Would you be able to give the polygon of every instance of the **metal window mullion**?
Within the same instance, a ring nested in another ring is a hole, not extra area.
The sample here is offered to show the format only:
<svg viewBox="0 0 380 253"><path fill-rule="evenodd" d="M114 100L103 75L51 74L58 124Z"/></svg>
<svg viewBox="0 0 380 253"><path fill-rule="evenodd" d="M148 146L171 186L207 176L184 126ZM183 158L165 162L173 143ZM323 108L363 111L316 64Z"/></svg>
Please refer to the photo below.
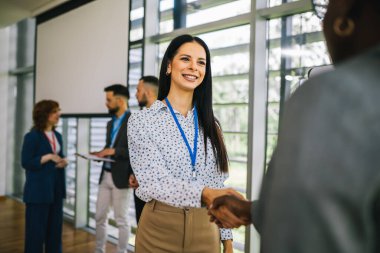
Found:
<svg viewBox="0 0 380 253"><path fill-rule="evenodd" d="M129 0L128 20L128 31L129 29L128 37L128 52L126 58L127 64L128 62L127 67L126 72L127 70L127 76L126 85L129 90L130 83L129 76L131 68L130 59L130 53L132 49L133 42L131 42L131 31L134 27L133 26L133 22L131 19L131 15L133 3L133 0ZM144 22L143 19L142 22Z"/></svg>
<svg viewBox="0 0 380 253"><path fill-rule="evenodd" d="M322 41L324 40L324 36L322 31L314 31L316 32L312 32L299 34L294 35L290 34L288 35L284 38L278 38L270 39L269 42L269 49L273 49L276 48L281 47L281 40L285 39L287 42L288 40L291 45L295 44L295 41L299 41L303 42L299 44L304 45Z"/></svg>
<svg viewBox="0 0 380 253"><path fill-rule="evenodd" d="M288 81L286 79L286 75L288 75L287 69L291 66L291 58L290 60L288 56L281 54L280 75L280 106L279 111L280 117L279 122L281 122L285 102L290 95L290 85ZM286 17L282 17L281 20L282 25L281 26L281 49L285 49L289 48L291 44L291 40L285 39L291 34L292 28L292 20Z"/></svg>
<svg viewBox="0 0 380 253"><path fill-rule="evenodd" d="M186 27L187 9L187 7L186 0L174 0L173 17L173 30Z"/></svg>
<svg viewBox="0 0 380 253"><path fill-rule="evenodd" d="M158 55L156 42L153 42L149 39L153 36L159 33L159 0L146 0L145 5L145 9L144 16L145 20L144 25L144 34L143 57L143 75L157 75L156 70L156 55Z"/></svg>
<svg viewBox="0 0 380 253"><path fill-rule="evenodd" d="M76 172L76 182L75 215L75 228L83 227L87 226L88 217L89 211L88 204L89 188L89 161L85 159L77 159ZM90 133L90 118L79 118L77 122L77 152L85 154L89 153Z"/></svg>
<svg viewBox="0 0 380 253"><path fill-rule="evenodd" d="M192 34L198 34L205 33L218 30L230 28L246 24L249 24L252 16L251 13L245 13L229 18L195 26L193 27L177 29L171 32L163 34L159 34L158 28L155 33L150 34L146 33L146 40L152 43L158 43L168 41L173 38L181 34L187 33ZM278 6L272 7L266 7L266 3L255 10L257 15L264 19L272 19L280 17L285 16L302 13L313 10L311 0L301 0L299 1L291 2L283 4ZM148 17L152 20L154 20L152 26L157 26L157 20L160 20L157 11L157 18L155 21L153 17L145 16ZM152 3L156 2L159 0L152 0ZM157 10L159 10L157 5ZM252 10L252 3L251 8Z"/></svg>
<svg viewBox="0 0 380 253"><path fill-rule="evenodd" d="M226 130L228 131L223 131L224 135L247 135L248 133L244 131L230 131Z"/></svg>
<svg viewBox="0 0 380 253"><path fill-rule="evenodd" d="M8 71L9 75L20 75L32 73L34 74L34 66L32 65L33 66L21 67Z"/></svg>
<svg viewBox="0 0 380 253"><path fill-rule="evenodd" d="M228 102L224 103L216 102L212 104L214 105L212 106L233 106L238 107L243 106L247 106L247 103L245 102Z"/></svg>
<svg viewBox="0 0 380 253"><path fill-rule="evenodd" d="M276 6L267 8L263 7L258 9L258 15L267 20L279 18L284 16L288 16L305 12L312 11L313 9L312 1L310 0L298 0L300 1L295 1L281 4L281 5Z"/></svg>
<svg viewBox="0 0 380 253"><path fill-rule="evenodd" d="M186 33L195 35L214 31L219 30L230 28L242 25L249 24L251 15L250 13L246 13L233 17L229 18L208 23L186 28L177 29L171 32L163 34L158 34L158 32L154 34L150 37L148 36L146 37L150 42L155 43L159 43L163 42L168 41L175 37Z"/></svg>
<svg viewBox="0 0 380 253"><path fill-rule="evenodd" d="M266 37L267 31L266 20L260 16L257 10L265 8L268 0L251 0L251 18L250 22L251 35L250 40L251 44L250 49L250 63L249 86L249 114L248 122L250 122L248 129L248 150L247 165L248 169L247 174L247 195L248 199L256 199L258 198L264 172L265 161L266 129L266 110L268 86L266 78L267 67L266 42ZM246 237L245 252L259 252L259 236L252 225L246 228Z"/></svg>
<svg viewBox="0 0 380 253"><path fill-rule="evenodd" d="M218 6L229 3L232 1L230 0L197 0L197 1L189 3L185 3L186 5L186 15L190 15L199 11L200 6L201 10L205 10ZM173 19L173 9L168 9L166 10L161 12L160 15L160 21L166 21L172 19ZM235 1L237 0L232 0Z"/></svg>

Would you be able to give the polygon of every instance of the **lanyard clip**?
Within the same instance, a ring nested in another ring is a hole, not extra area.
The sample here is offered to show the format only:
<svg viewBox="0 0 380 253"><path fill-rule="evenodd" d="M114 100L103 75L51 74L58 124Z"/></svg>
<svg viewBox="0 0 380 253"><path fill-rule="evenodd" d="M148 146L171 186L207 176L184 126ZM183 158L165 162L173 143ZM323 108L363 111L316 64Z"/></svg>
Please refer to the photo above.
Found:
<svg viewBox="0 0 380 253"><path fill-rule="evenodd" d="M195 181L197 180L197 174L194 168L193 167L192 174L192 180Z"/></svg>

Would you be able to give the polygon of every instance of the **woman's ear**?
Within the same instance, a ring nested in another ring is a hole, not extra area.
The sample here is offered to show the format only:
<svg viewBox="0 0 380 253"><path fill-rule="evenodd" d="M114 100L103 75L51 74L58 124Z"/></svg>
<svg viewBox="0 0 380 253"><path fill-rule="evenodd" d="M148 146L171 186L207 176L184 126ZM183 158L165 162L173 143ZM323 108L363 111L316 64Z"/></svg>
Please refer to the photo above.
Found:
<svg viewBox="0 0 380 253"><path fill-rule="evenodd" d="M167 67L166 74L168 77L171 73L171 62L169 61Z"/></svg>

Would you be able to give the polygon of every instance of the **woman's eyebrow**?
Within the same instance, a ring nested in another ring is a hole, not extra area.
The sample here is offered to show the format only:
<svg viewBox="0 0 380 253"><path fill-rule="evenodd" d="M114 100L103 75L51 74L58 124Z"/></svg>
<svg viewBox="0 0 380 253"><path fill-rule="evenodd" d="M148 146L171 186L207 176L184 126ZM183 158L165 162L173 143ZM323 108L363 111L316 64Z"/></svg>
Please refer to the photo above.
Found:
<svg viewBox="0 0 380 253"><path fill-rule="evenodd" d="M180 54L180 56L186 56L192 58L190 55L186 54ZM198 58L198 60L204 60L204 61L207 59L200 57L202 58Z"/></svg>

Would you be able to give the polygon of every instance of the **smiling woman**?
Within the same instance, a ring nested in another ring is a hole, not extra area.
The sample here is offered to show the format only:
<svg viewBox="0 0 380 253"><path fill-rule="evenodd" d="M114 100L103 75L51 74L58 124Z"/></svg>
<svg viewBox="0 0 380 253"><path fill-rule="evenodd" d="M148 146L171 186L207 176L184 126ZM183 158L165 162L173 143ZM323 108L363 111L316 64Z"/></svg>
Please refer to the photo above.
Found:
<svg viewBox="0 0 380 253"><path fill-rule="evenodd" d="M128 126L128 135L131 164L139 184L136 193L138 197L147 202L142 213L136 236L136 252L155 252L208 252L213 253L220 252L220 245L222 241L226 252L232 252L232 232L227 229L218 229L215 224L210 224L205 207L210 205L217 196L228 194L237 194L230 189L224 188L224 182L227 178L228 160L223 138L219 124L214 115L212 107L212 84L210 58L210 53L206 44L200 38L189 35L182 35L172 40L166 51L162 61L159 82L159 90L158 99L149 109L132 114Z"/></svg>
<svg viewBox="0 0 380 253"><path fill-rule="evenodd" d="M195 42L184 43L179 49L178 52L174 57L173 60L169 62L167 70L166 75L171 75L171 86L172 94L178 92L182 89L188 91L192 91L199 86L202 82L204 78L206 66L206 55L205 51L202 46ZM175 99L173 96L170 100ZM183 112L186 114L187 110Z"/></svg>

